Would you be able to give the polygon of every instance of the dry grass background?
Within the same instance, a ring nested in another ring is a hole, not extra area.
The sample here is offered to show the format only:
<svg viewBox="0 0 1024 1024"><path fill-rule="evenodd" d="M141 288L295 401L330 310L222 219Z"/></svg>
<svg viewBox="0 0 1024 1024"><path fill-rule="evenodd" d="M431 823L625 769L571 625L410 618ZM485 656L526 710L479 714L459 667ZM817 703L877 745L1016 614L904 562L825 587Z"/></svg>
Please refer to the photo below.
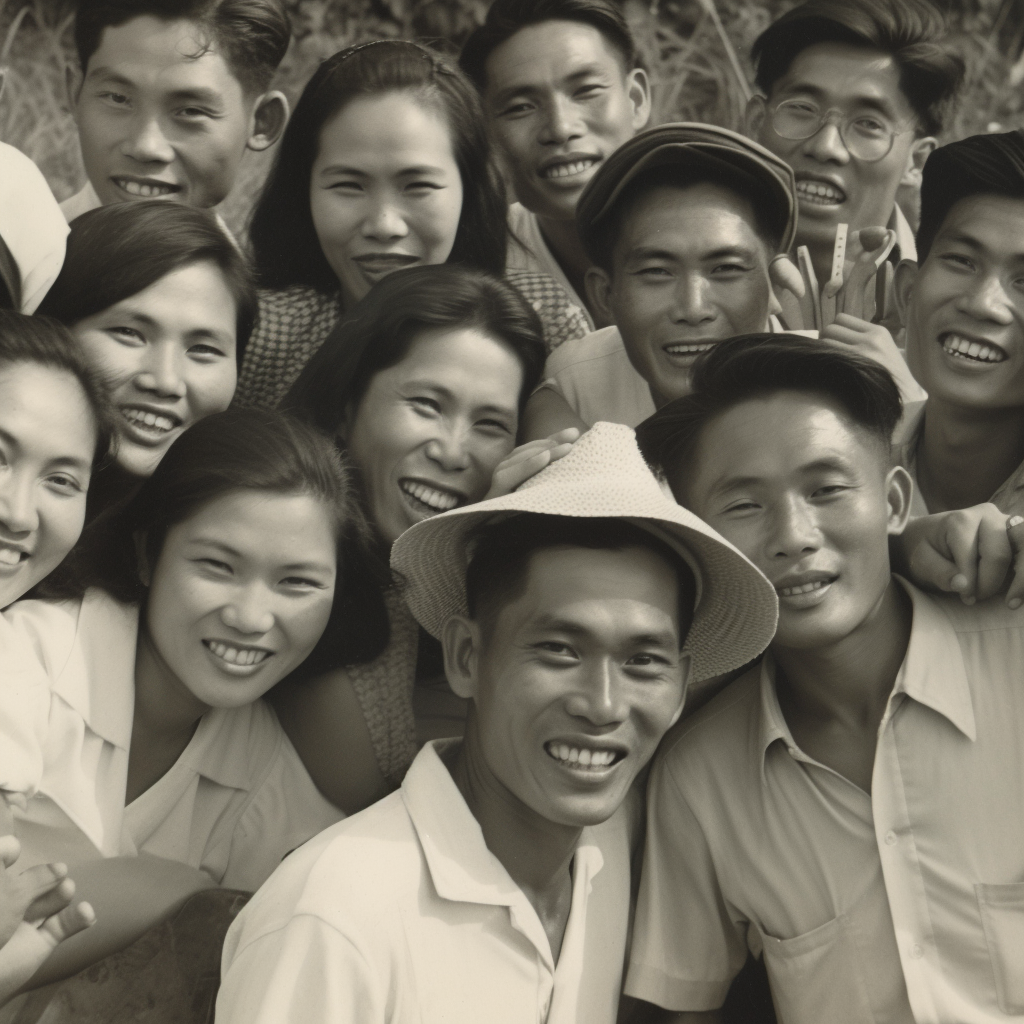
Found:
<svg viewBox="0 0 1024 1024"><path fill-rule="evenodd" d="M752 72L747 55L752 41L772 19L796 3L790 0L621 0L654 83L654 124L674 119L706 121L738 129ZM85 182L64 86L64 66L69 56L73 0L0 0L0 66L6 85L0 101L0 139L18 147L38 163L59 199L67 198ZM320 60L350 43L387 36L416 38L453 52L486 12L489 0L288 0L294 23L294 40L275 83L294 100ZM938 0L948 17L954 44L964 53L969 69L967 91L947 139L1024 126L1024 0ZM239 182L222 209L227 221L240 230L273 154L247 156Z"/></svg>

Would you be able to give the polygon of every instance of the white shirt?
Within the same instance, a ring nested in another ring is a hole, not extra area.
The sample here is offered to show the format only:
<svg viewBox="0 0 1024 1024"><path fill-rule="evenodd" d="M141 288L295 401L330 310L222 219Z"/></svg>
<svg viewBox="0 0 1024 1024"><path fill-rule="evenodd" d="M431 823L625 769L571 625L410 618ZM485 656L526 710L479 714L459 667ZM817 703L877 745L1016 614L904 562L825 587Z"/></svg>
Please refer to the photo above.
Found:
<svg viewBox="0 0 1024 1024"><path fill-rule="evenodd" d="M21 313L33 314L60 271L64 258L68 227L44 177L32 160L10 145L0 143L0 234L14 258L21 275Z"/></svg>
<svg viewBox="0 0 1024 1024"><path fill-rule="evenodd" d="M533 906L485 844L482 832L440 756L454 741L432 741L419 752L399 791L328 830L288 858L232 924L225 941L216 1024L613 1024L617 1014L629 913L629 847L619 814L603 826L585 831L575 854L571 910L558 963L554 964L546 934Z"/></svg>
<svg viewBox="0 0 1024 1024"><path fill-rule="evenodd" d="M262 700L236 709L213 709L204 715L186 749L167 773L126 808L125 803L128 760L134 710L134 675L138 607L120 604L101 591L91 589L80 602L19 601L3 612L12 628L32 645L49 683L48 717L42 743L42 776L25 812L15 811L16 832L23 849L20 866L56 860L68 862L145 852L200 868L225 887L251 890L260 886L287 853L344 815L320 796L271 709Z"/></svg>
<svg viewBox="0 0 1024 1024"><path fill-rule="evenodd" d="M967 1024L1024 1019L1024 610L1010 611L999 598L967 608L954 596L932 597L904 583L914 607L909 646L880 724L870 794L800 750L779 707L770 657L748 672L670 736L659 752L649 787L648 835L626 992L673 1010L704 1010L719 1006L748 949L763 951L779 1019L787 1024Z"/></svg>
<svg viewBox="0 0 1024 1024"><path fill-rule="evenodd" d="M507 251L507 270L514 270L540 272L553 278L567 293L574 306L578 308L585 320L590 331L594 331L594 324L586 305L577 293L544 239L536 215L517 202L509 206L508 223L511 235Z"/></svg>

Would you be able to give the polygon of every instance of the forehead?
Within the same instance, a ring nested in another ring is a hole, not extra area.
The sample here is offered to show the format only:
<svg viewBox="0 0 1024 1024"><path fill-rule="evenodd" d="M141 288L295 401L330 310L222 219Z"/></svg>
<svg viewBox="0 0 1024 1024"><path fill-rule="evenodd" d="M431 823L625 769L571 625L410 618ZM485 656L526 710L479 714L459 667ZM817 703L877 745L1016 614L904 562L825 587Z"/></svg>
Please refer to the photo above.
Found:
<svg viewBox="0 0 1024 1024"><path fill-rule="evenodd" d="M899 116L912 116L912 109L902 89L899 69L892 55L875 50L837 42L822 42L808 47L797 54L786 73L773 85L772 96L781 98L788 94L810 91L830 105L855 106L861 102L890 107Z"/></svg>
<svg viewBox="0 0 1024 1024"><path fill-rule="evenodd" d="M936 236L936 243L955 240L984 251L992 257L1010 260L1024 260L1024 198L982 194L968 197L955 203L945 217ZM935 252L934 243L929 255Z"/></svg>
<svg viewBox="0 0 1024 1024"><path fill-rule="evenodd" d="M119 78L137 87L170 92L195 89L209 89L227 98L241 99L242 88L223 55L194 23L186 20L166 21L147 15L130 19L121 25L106 27L101 34L99 45L89 59L86 71L87 79Z"/></svg>
<svg viewBox="0 0 1024 1024"><path fill-rule="evenodd" d="M79 383L70 373L32 363L18 362L11 364L0 364L0 431L7 435L22 449L42 458L71 458L89 465L92 461L96 437L96 424L92 410Z"/></svg>
<svg viewBox="0 0 1024 1024"><path fill-rule="evenodd" d="M661 185L645 190L627 202L619 214L620 222L616 247L617 254L624 255L637 248L650 247L684 256L699 256L729 246L738 246L759 251L763 248L756 233L754 211L749 201L730 189L707 182L683 187Z"/></svg>
<svg viewBox="0 0 1024 1024"><path fill-rule="evenodd" d="M579 21L549 20L522 28L494 49L485 62L486 93L489 97L512 90L549 87L571 77L585 67L623 74L625 70L621 55L612 43L594 26Z"/></svg>

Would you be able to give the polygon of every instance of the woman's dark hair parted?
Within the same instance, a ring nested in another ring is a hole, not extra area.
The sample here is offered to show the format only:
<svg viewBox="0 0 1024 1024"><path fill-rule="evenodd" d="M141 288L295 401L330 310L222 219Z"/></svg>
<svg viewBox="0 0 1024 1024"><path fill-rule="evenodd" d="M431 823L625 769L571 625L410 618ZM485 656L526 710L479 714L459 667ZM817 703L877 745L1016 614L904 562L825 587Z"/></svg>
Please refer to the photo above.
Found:
<svg viewBox="0 0 1024 1024"><path fill-rule="evenodd" d="M220 271L236 305L236 361L240 365L256 319L257 302L253 276L247 260L212 212L157 199L102 206L81 215L72 222L65 260L60 273L38 311L71 326L145 290L173 271L204 262L213 263Z"/></svg>
<svg viewBox="0 0 1024 1024"><path fill-rule="evenodd" d="M540 380L545 358L542 328L537 314L511 285L482 271L446 264L398 270L378 283L339 324L309 362L280 405L283 410L294 414L333 436L348 408L357 408L374 375L401 362L418 334L429 330L475 328L507 346L522 363L523 379L519 402L520 410Z"/></svg>
<svg viewBox="0 0 1024 1024"><path fill-rule="evenodd" d="M146 589L141 576L142 565L155 566L169 530L218 498L237 491L309 495L323 504L333 515L337 545L338 575L331 617L320 641L297 673L305 677L342 666L370 661L384 649L388 640L388 620L381 593L385 582L374 558L369 554L367 528L356 495L352 469L328 438L304 424L272 411L238 408L206 417L183 433L130 500L107 511L89 526L67 560L45 583L40 596L51 599L81 597L89 587L100 587L120 602L145 602Z"/></svg>
<svg viewBox="0 0 1024 1024"><path fill-rule="evenodd" d="M336 291L338 282L321 249L310 210L310 179L324 125L354 99L396 92L411 92L442 113L451 131L453 151L463 186L462 210L449 262L462 263L499 274L504 272L508 233L506 216L507 202L504 185L490 154L483 112L475 89L458 68L435 51L407 40L381 40L344 49L323 62L305 87L281 141L278 156L251 218L250 234L260 287L279 289L300 283L326 293Z"/></svg>

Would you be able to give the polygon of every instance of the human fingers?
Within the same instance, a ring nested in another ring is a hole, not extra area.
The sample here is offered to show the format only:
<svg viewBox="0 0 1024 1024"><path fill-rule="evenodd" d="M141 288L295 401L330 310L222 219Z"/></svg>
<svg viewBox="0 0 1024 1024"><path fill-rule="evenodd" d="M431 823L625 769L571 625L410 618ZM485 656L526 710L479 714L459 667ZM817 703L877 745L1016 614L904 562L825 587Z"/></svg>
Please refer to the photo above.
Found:
<svg viewBox="0 0 1024 1024"><path fill-rule="evenodd" d="M53 886L35 897L25 912L25 920L32 922L39 922L59 912L69 905L74 896L75 890L75 884L72 879L65 877L55 882Z"/></svg>
<svg viewBox="0 0 1024 1024"><path fill-rule="evenodd" d="M791 292L799 298L805 297L805 286L803 278L798 268L786 254L779 254L771 262L769 266L769 275L772 285Z"/></svg>
<svg viewBox="0 0 1024 1024"><path fill-rule="evenodd" d="M65 939L86 929L94 924L96 920L96 915L90 903L83 901L67 907L60 912L48 918L39 930L50 938L55 946Z"/></svg>
<svg viewBox="0 0 1024 1024"><path fill-rule="evenodd" d="M1009 518L1006 524L1006 530L1013 553L1013 571L1006 597L1006 602L1011 609L1019 609L1024 602L1024 516L1014 515Z"/></svg>
<svg viewBox="0 0 1024 1024"><path fill-rule="evenodd" d="M946 552L956 568L956 573L950 581L949 589L956 591L964 603L969 605L975 603L977 596L979 541L979 516L975 514L964 514L971 510L961 510L945 517L943 523L944 528L942 542Z"/></svg>
<svg viewBox="0 0 1024 1024"><path fill-rule="evenodd" d="M1002 591L1006 581L1007 573L1014 559L1014 553L1007 527L1007 517L993 506L981 506L987 510L981 520L978 529L978 557L975 596L978 600L985 600Z"/></svg>
<svg viewBox="0 0 1024 1024"><path fill-rule="evenodd" d="M554 448L545 448L523 454L513 459L508 459L497 468L493 475L491 487L484 500L494 498L508 494L548 465L552 460Z"/></svg>

